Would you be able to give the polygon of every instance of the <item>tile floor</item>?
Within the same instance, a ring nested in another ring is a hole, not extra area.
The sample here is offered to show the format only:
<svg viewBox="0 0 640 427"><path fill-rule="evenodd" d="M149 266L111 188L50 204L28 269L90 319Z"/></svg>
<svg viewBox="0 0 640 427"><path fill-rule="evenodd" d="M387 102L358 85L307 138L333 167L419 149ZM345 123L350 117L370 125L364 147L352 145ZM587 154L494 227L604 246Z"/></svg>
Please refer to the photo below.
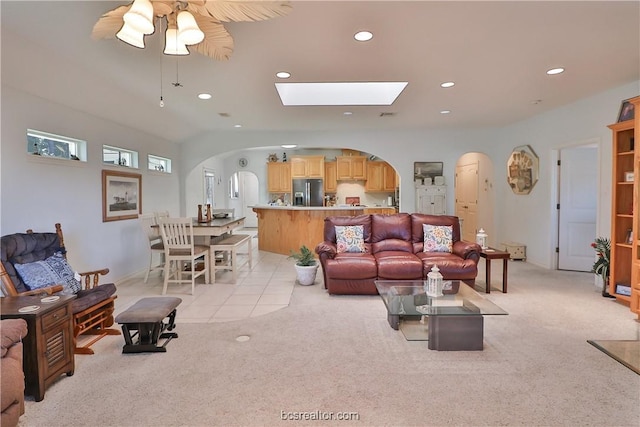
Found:
<svg viewBox="0 0 640 427"><path fill-rule="evenodd" d="M252 239L253 269L246 264L239 270L237 282L233 285L230 271L217 271L215 284L205 284L202 277L196 280L195 295L190 295L191 285L168 285L167 296L181 297L182 301L177 310L176 323L198 323L225 322L263 315L288 306L291 295L294 289L296 275L292 260L283 255L258 251L257 237ZM148 282L144 284L144 273L117 284L116 315L129 307L142 297L162 296L163 281L159 271L151 272ZM239 233L256 235L256 229L242 229ZM322 280L320 274L315 281Z"/></svg>

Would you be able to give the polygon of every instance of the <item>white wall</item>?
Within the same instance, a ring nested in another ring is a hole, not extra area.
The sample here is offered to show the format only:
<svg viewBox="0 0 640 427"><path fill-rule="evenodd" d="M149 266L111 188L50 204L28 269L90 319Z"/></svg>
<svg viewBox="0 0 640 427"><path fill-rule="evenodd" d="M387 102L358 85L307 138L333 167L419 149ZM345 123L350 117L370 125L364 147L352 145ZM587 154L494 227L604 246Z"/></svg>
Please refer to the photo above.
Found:
<svg viewBox="0 0 640 427"><path fill-rule="evenodd" d="M555 237L557 192L557 150L562 147L597 142L599 149L599 178L598 203L597 235L610 236L611 176L611 132L606 126L616 121L621 101L637 95L640 91L639 81L596 95L496 131L496 139L501 147L493 159L498 175L496 222L500 241L516 241L527 245L527 261L548 268L554 265L556 241ZM512 149L520 145L530 145L540 158L540 168L539 181L528 196L515 195L508 186L506 180L499 177L500 165L505 165Z"/></svg>
<svg viewBox="0 0 640 427"><path fill-rule="evenodd" d="M179 214L180 170L179 151L177 145L31 95L3 85L2 92L0 147L1 151L1 192L0 231L2 235L25 231L30 228L36 231L54 231L55 222L61 223L71 266L79 271L108 267L110 272L107 280L117 280L145 268L148 262L148 244L136 219L102 223L102 145L107 144L139 151L139 171L128 168L105 167L111 169L140 173L142 177L142 211L167 210L173 215ZM82 162L35 158L26 153L26 132L28 128L84 140L88 142L88 162ZM168 175L146 170L148 153L173 159L173 173Z"/></svg>

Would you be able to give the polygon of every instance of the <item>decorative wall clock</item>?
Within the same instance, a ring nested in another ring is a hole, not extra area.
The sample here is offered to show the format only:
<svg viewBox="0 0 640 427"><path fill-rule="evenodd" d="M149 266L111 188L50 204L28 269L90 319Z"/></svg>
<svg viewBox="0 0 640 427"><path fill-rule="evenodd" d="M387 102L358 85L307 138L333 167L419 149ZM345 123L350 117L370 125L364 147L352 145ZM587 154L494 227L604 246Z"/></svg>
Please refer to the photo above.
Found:
<svg viewBox="0 0 640 427"><path fill-rule="evenodd" d="M539 159L533 150L529 145L523 145L514 148L508 160L507 167L507 181L514 193L520 195L525 195L530 193L538 180L539 168Z"/></svg>
<svg viewBox="0 0 640 427"><path fill-rule="evenodd" d="M245 167L248 165L248 160L245 158L240 158L238 161L239 166L244 168Z"/></svg>

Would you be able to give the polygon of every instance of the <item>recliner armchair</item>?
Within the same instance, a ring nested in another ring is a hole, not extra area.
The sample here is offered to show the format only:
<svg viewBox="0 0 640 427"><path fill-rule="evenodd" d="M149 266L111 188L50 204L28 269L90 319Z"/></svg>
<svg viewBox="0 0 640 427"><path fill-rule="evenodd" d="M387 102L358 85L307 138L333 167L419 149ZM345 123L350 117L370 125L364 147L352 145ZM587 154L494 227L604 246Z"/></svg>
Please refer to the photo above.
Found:
<svg viewBox="0 0 640 427"><path fill-rule="evenodd" d="M61 226L55 223L56 232L34 232L28 229L26 233L17 233L0 237L1 254L0 265L0 280L3 296L14 296L52 294L63 291L63 286L59 284L38 289L30 290L16 270L14 264L24 264L42 261L60 252L66 260L66 252ZM119 335L120 331L116 329L109 329L114 323L113 314L116 288L113 283L99 284L99 276L108 274L108 268L89 272L79 273L82 279L80 283L81 289L75 293L76 297L71 304L73 314L75 349L75 354L92 354L95 352L89 347L106 335ZM92 335L91 339L81 345L77 345L79 335Z"/></svg>

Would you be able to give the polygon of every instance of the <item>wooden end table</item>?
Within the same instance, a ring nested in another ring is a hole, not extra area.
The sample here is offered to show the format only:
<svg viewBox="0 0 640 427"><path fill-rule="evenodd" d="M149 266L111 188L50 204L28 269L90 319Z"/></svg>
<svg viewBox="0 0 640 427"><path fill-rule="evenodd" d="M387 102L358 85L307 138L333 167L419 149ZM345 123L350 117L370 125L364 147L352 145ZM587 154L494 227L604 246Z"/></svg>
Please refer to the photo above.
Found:
<svg viewBox="0 0 640 427"><path fill-rule="evenodd" d="M510 253L505 251L498 250L493 248L481 249L480 256L485 259L486 271L485 277L486 283L485 293L490 293L491 287L491 261L495 259L503 259L502 287L502 292L507 294L507 276L508 262L510 258Z"/></svg>
<svg viewBox="0 0 640 427"><path fill-rule="evenodd" d="M1 302L1 319L22 318L27 322L28 333L23 339L23 368L25 376L25 394L34 396L36 402L43 400L46 388L63 373L71 377L75 372L73 323L71 304L76 295L61 296L55 301L47 302L46 296L29 296L7 297L0 298ZM39 306L37 310L22 313L20 309L30 306Z"/></svg>

